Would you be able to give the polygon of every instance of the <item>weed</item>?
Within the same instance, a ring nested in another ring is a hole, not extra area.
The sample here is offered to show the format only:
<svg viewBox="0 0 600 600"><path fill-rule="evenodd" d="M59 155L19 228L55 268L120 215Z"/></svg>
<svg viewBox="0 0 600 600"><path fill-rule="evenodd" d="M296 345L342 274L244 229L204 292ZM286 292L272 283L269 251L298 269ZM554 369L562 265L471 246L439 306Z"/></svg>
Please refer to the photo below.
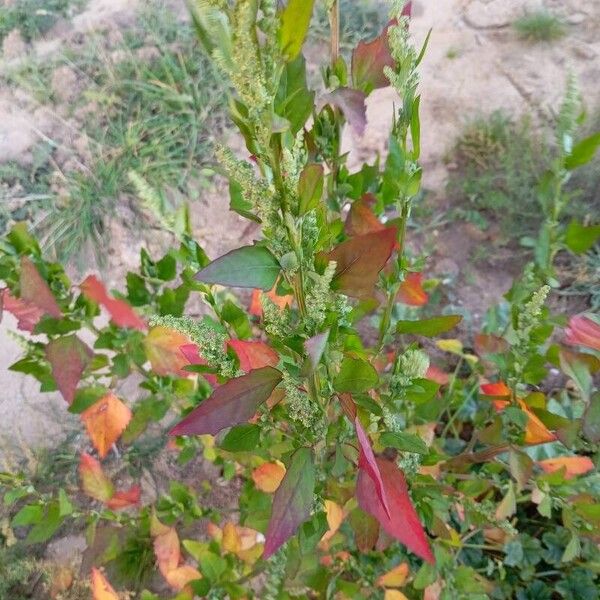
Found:
<svg viewBox="0 0 600 600"><path fill-rule="evenodd" d="M85 4L85 0L17 0L10 3L6 2L0 10L0 43L13 29L18 29L25 40L30 41L50 30L59 18L69 16L80 10Z"/></svg>
<svg viewBox="0 0 600 600"><path fill-rule="evenodd" d="M534 42L551 41L562 38L566 33L565 25L561 19L546 10L539 10L524 15L514 22L513 26L520 38Z"/></svg>
<svg viewBox="0 0 600 600"><path fill-rule="evenodd" d="M488 118L479 118L470 123L458 139L453 156L457 169L452 172L448 184L448 191L451 197L460 204L461 214L469 215L469 221L474 222L476 212L480 213L478 223L482 225L492 218L499 221L503 233L514 240L537 230L541 219L536 187L540 177L549 163L549 149L544 140L533 132L529 120L525 119L514 121L501 112L495 112Z"/></svg>
<svg viewBox="0 0 600 600"><path fill-rule="evenodd" d="M22 545L3 547L0 543L0 598L8 600L27 600L32 597L31 592L37 580L45 576L38 563Z"/></svg>
<svg viewBox="0 0 600 600"><path fill-rule="evenodd" d="M102 106L101 116L94 117L86 125L93 160L86 170L68 175L68 193L64 201L56 204L45 218L40 229L47 244L62 259L70 258L82 247L91 243L100 259L102 249L106 247L107 223L125 194L136 193L127 176L132 171L160 192L167 188L186 198L194 197L194 191L189 184L193 180L196 191L204 173L203 167L207 164L213 131L221 129L223 99L218 81L205 56L196 50L189 27L176 23L163 6L162 12L148 10L140 15L138 26L127 33L116 64L106 57L101 61L95 60L97 45L90 44L76 66L92 83L85 95Z"/></svg>

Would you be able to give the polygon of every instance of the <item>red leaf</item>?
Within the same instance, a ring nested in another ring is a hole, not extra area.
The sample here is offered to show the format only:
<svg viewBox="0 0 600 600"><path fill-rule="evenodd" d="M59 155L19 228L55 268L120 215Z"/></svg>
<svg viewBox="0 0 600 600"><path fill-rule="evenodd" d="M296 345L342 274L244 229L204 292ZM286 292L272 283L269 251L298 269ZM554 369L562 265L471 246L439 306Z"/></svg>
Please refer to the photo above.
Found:
<svg viewBox="0 0 600 600"><path fill-rule="evenodd" d="M87 409L81 413L81 418L85 425L94 446L97 450L101 458L105 457L112 445L116 442L127 426L132 416L131 410L124 404L113 394L109 393Z"/></svg>
<svg viewBox="0 0 600 600"><path fill-rule="evenodd" d="M32 261L24 255L21 259L20 288L20 298L25 301L37 306L47 314L55 318L61 318L62 314L61 310L57 303L51 290L47 283L42 277Z"/></svg>
<svg viewBox="0 0 600 600"><path fill-rule="evenodd" d="M91 349L75 335L52 339L46 346L46 356L51 366L53 378L56 382L57 386L69 406L73 401L78 384L85 369L91 361L94 355Z"/></svg>
<svg viewBox="0 0 600 600"><path fill-rule="evenodd" d="M0 320L2 315L2 310L6 310L12 314L18 321L17 327L23 331L32 332L41 318L46 313L43 309L32 303L16 297L11 294L9 288L5 288L0 291Z"/></svg>
<svg viewBox="0 0 600 600"><path fill-rule="evenodd" d="M567 344L587 347L595 350L600 351L600 325L591 319L584 315L578 315L570 318L566 332L565 340Z"/></svg>
<svg viewBox="0 0 600 600"><path fill-rule="evenodd" d="M94 275L90 275L81 283L80 287L84 295L89 299L104 307L110 315L113 322L119 327L146 330L146 323L138 316L130 305L123 300L113 298L108 293L103 283L97 279Z"/></svg>
<svg viewBox="0 0 600 600"><path fill-rule="evenodd" d="M235 340L231 339L226 343L234 350L238 357L240 362L240 368L246 372L268 366L275 367L279 362L279 355L265 343L258 341L251 341Z"/></svg>
<svg viewBox="0 0 600 600"><path fill-rule="evenodd" d="M224 428L247 421L255 414L257 407L267 399L283 377L279 371L271 367L262 367L240 377L234 378L216 389L210 397L204 401L170 431L170 435L186 435L209 434L214 435Z"/></svg>
<svg viewBox="0 0 600 600"><path fill-rule="evenodd" d="M433 564L434 560L427 538L410 498L404 475L395 464L383 459L377 458L376 461L380 471L390 510L391 517L387 515L378 495L375 484L372 479L363 469L359 469L356 491L358 503L362 509L376 518L387 533L399 541L418 556Z"/></svg>
<svg viewBox="0 0 600 600"><path fill-rule="evenodd" d="M357 412L356 405L350 393L342 393L338 395L343 411L350 421L354 422L356 418Z"/></svg>
<svg viewBox="0 0 600 600"><path fill-rule="evenodd" d="M340 109L348 122L357 135L363 136L366 125L366 97L365 93L357 89L353 89L345 87L340 87L325 95L321 98L320 105L329 104Z"/></svg>
<svg viewBox="0 0 600 600"><path fill-rule="evenodd" d="M271 515L266 535L263 559L267 559L271 556L295 533L299 526L309 518L314 498L315 472L312 452L307 448L301 447L293 454L288 468L285 475L274 496Z"/></svg>
<svg viewBox="0 0 600 600"><path fill-rule="evenodd" d="M349 296L359 298L367 298L371 296L379 274L389 259L396 244L396 228L390 227L381 231L355 237L340 244L324 257L329 261L337 261L336 273L332 283L334 288Z"/></svg>
<svg viewBox="0 0 600 600"><path fill-rule="evenodd" d="M368 438L357 416L354 421L357 436L359 444L359 460L358 464L359 468L367 473L374 483L378 498L385 510L387 517L391 517L385 490L376 460Z"/></svg>
<svg viewBox="0 0 600 600"><path fill-rule="evenodd" d="M395 62L390 52L388 37L388 31L390 26L396 21L389 23L380 35L369 42L361 41L354 50L352 54L352 58L351 69L354 86L368 93L375 89L388 86L390 82L384 73L384 67L388 66L392 68L395 66Z"/></svg>
<svg viewBox="0 0 600 600"><path fill-rule="evenodd" d="M405 16L410 18L412 15L412 1L408 2L407 2L402 11L401 16Z"/></svg>
<svg viewBox="0 0 600 600"><path fill-rule="evenodd" d="M427 303L429 298L422 286L423 277L422 273L408 273L404 281L400 285L399 291L397 297L398 300L403 303L410 306L422 306Z"/></svg>
<svg viewBox="0 0 600 600"><path fill-rule="evenodd" d="M200 356L198 346L195 344L191 343L182 345L179 349L188 362L192 365L208 365L207 361ZM212 385L217 385L217 378L214 374L208 373L203 373L202 376Z"/></svg>
<svg viewBox="0 0 600 600"><path fill-rule="evenodd" d="M128 490L116 492L106 503L107 507L112 510L118 510L139 504L141 497L141 489L139 485L134 485Z"/></svg>
<svg viewBox="0 0 600 600"><path fill-rule="evenodd" d="M385 225L379 221L377 217L369 207L369 203L373 194L367 194L362 198L353 202L345 222L345 230L348 235L352 236L363 235L379 231L385 229Z"/></svg>

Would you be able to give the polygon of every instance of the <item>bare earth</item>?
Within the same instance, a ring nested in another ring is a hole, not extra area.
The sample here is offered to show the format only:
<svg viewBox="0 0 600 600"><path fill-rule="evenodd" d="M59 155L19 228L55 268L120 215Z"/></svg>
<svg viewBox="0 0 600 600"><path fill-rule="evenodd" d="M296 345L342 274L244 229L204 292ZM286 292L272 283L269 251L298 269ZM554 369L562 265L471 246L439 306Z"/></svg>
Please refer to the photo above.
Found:
<svg viewBox="0 0 600 600"><path fill-rule="evenodd" d="M466 120L478 114L487 114L499 108L516 115L528 112L541 124L553 115L561 99L568 72L574 72L592 109L600 103L600 3L596 0L547 0L544 4L568 23L568 35L559 41L534 45L519 40L509 25L527 9L539 7L543 2L524 0L416 0L411 30L418 45L423 41L430 28L433 32L422 70L422 135L424 183L442 210L447 207L443 188L452 160L445 160L450 146ZM19 345L6 332L14 329L14 320L7 315L0 324L0 470L27 447L54 446L68 430L77 426L76 419L66 413L63 401L55 394L39 394L36 383L6 369L20 356ZM82 142L77 132L70 131L59 111L48 111L20 89L0 89L0 161L17 160L27 165L31 160L31 149L43 136L61 140L68 153ZM131 22L137 3L132 0L90 0L86 11L69 23L58 24L47 38L28 49L15 35L6 39L0 61L0 72L25 57L26 52L44 56L60 52L65 41L82 32L105 29L108 35ZM252 237L253 230L243 230L247 223L228 211L227 191L221 186L193 207L197 238L214 257L240 244L241 236ZM459 275L477 245L493 243L470 225L460 225L433 231L435 252L430 257L428 273ZM474 271L470 280L459 287L459 301L478 316L507 289L519 266L499 252L493 269ZM351 166L371 157L374 150L384 152L395 96L389 88L376 91L368 100L368 129L361 140L348 133L345 145L351 152ZM140 246L145 243L143 232L134 234L118 222L114 227L115 240L110 260L111 273L121 273L137 265ZM70 72L62 71L53 79L66 104L78 86L77 78L69 83ZM116 285L116 278L107 282Z"/></svg>

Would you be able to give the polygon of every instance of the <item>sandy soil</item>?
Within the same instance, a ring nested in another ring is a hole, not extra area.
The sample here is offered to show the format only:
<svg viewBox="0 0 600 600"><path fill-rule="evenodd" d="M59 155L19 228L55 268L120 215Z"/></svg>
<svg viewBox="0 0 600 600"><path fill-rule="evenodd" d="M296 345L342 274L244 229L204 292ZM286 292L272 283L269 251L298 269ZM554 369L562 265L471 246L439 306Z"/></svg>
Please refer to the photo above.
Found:
<svg viewBox="0 0 600 600"><path fill-rule="evenodd" d="M519 40L510 25L525 10L541 6L540 0L416 0L411 30L417 43L422 43L429 29L433 30L427 54L422 66L422 135L424 182L441 211L447 207L443 188L452 159L446 160L449 147L465 121L478 114L486 114L500 108L517 115L528 111L541 123L551 118L561 99L568 71L575 73L591 106L598 105L600 88L600 4L595 0L546 0L545 5L563 17L568 24L568 35L560 41L533 45ZM15 325L9 317L0 324L0 437L10 440L3 447L54 445L70 423L61 400L54 395L39 395L36 384L5 369L20 355L17 343L6 334ZM49 111L20 89L0 89L0 162L14 159L28 165L33 147L41 138L62 139L67 152L81 144L81 135L59 110ZM60 22L46 38L29 48L15 35L5 39L0 71L33 54L43 57L60 51L64 44L91 30L103 30L109 36L132 22L137 4L134 0L90 0L86 11L69 22ZM226 189L220 184L215 192L207 193L193 208L196 235L212 257L220 255L254 234L245 221L229 211ZM429 273L460 275L477 245L494 242L472 226L462 224L432 232L435 250L429 260ZM498 299L519 269L512 257L497 251L493 268L475 270L460 288L457 302L469 308L477 316ZM374 150L384 153L395 95L389 88L374 92L368 103L368 125L364 138L358 139L348 132L344 144L351 151L350 164L355 165L371 157ZM138 264L139 248L148 241L148 232L132 232L126 225L131 216L126 206L113 226L114 242L109 261L111 272L122 273ZM56 90L67 104L79 82L63 69L54 79ZM8 454L0 443L0 466ZM116 277L107 281L112 286L120 280Z"/></svg>

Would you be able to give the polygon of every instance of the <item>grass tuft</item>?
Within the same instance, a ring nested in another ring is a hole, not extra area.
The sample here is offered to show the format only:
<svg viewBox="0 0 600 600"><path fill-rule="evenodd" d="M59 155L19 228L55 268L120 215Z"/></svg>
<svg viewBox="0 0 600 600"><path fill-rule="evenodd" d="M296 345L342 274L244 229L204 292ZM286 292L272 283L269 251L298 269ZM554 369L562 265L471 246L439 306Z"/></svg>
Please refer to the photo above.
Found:
<svg viewBox="0 0 600 600"><path fill-rule="evenodd" d="M539 10L524 15L514 22L513 26L520 38L534 42L551 41L559 39L566 34L566 28L564 23L560 18L545 10Z"/></svg>

